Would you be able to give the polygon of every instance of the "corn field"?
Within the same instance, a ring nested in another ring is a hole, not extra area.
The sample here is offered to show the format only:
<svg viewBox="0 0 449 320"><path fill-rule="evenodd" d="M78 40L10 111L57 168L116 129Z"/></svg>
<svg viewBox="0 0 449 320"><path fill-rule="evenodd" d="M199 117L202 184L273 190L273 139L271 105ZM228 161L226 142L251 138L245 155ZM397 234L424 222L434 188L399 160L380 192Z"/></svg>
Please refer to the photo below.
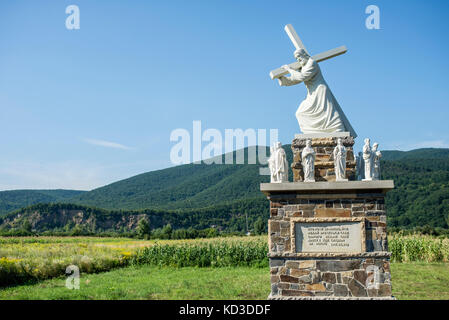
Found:
<svg viewBox="0 0 449 320"><path fill-rule="evenodd" d="M69 237L18 237L0 238L0 286L12 285L64 276L67 266L74 265L78 267L81 273L91 273L102 272L123 266L148 264L157 266L182 267L190 266L203 267L224 267L243 266L264 267L268 265L268 254L267 236L239 237L181 240L140 240L121 238ZM394 235L389 238L389 249L392 253L392 262L413 262L417 261L438 262L449 262L449 239L440 239L430 236L410 236Z"/></svg>
<svg viewBox="0 0 449 320"><path fill-rule="evenodd" d="M389 249L392 253L391 261L396 262L415 262L419 261L432 262L449 262L449 238L440 238L440 239L430 236L417 235L409 236L396 236L389 238Z"/></svg>
<svg viewBox="0 0 449 320"><path fill-rule="evenodd" d="M138 251L135 256L131 259L131 263L137 265L146 264L160 266L183 267L191 266L204 267L252 266L257 266L264 267L268 265L268 260L267 256L268 250L266 239L260 239L259 241L231 242L216 241L212 242L191 244L171 245L168 244L151 246Z"/></svg>
<svg viewBox="0 0 449 320"><path fill-rule="evenodd" d="M139 264L149 264L163 266L175 266L180 267L187 266L227 266L267 264L267 247L266 236L259 237L238 237L203 239L175 240L138 240L122 238L68 237L0 237L0 287L47 279L64 275L68 265L76 265L81 273L94 273L107 271L115 268Z"/></svg>

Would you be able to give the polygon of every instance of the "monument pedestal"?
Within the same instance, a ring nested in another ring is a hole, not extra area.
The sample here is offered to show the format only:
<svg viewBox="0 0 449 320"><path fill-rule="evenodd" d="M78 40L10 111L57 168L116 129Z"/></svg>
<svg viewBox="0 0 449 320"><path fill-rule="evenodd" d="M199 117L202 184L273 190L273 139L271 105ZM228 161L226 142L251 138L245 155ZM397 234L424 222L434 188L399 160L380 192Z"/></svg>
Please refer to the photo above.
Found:
<svg viewBox="0 0 449 320"><path fill-rule="evenodd" d="M389 180L365 181L269 183L262 183L260 187L270 201L270 218L268 223L270 272L271 276L271 293L268 299L392 299L390 275L390 258L391 254L388 250L386 226L385 193L394 187L393 181Z"/></svg>

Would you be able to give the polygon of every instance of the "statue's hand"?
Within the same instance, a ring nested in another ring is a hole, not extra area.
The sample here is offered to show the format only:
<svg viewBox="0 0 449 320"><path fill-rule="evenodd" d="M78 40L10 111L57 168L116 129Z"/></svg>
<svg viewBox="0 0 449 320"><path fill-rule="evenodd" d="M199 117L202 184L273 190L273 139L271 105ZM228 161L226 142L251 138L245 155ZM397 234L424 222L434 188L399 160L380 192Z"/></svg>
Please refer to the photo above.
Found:
<svg viewBox="0 0 449 320"><path fill-rule="evenodd" d="M285 70L290 72L291 69L290 66L286 65L283 65L282 68L285 69Z"/></svg>
<svg viewBox="0 0 449 320"><path fill-rule="evenodd" d="M287 79L283 76L282 76L277 79L280 86L283 86L284 84L284 79Z"/></svg>

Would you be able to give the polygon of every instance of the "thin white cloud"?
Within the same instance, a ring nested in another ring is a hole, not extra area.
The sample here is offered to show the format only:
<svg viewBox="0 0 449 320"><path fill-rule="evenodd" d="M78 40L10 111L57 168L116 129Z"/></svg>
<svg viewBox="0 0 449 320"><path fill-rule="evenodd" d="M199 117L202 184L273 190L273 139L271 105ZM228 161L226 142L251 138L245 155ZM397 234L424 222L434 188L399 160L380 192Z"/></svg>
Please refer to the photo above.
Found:
<svg viewBox="0 0 449 320"><path fill-rule="evenodd" d="M103 140L93 139L85 139L85 143L86 142L92 145L100 146L110 148L120 149L124 150L128 150L133 149L129 147L118 143Z"/></svg>

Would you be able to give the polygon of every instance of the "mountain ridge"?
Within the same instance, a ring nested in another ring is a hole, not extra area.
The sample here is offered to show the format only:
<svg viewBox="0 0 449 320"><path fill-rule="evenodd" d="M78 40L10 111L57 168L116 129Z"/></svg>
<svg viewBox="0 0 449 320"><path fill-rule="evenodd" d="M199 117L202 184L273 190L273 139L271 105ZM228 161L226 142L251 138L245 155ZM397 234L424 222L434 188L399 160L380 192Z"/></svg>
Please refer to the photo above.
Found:
<svg viewBox="0 0 449 320"><path fill-rule="evenodd" d="M206 208L212 222L214 208L223 208L219 210L236 210L242 212L250 210L249 203L258 208L252 213L266 217L268 213L268 203L265 197L259 190L259 182L269 182L269 176L259 176L259 163L253 165L243 164L222 165L216 164L188 164L144 173L89 191L80 191L62 190L58 198L58 192L50 190L31 190L31 196L39 196L34 204L29 198L21 208L19 203L5 211L4 193L14 191L0 191L0 208L3 215L19 210L30 205L46 202L53 203L64 203L74 205L101 208L109 212L121 211L126 212L144 210L158 210L167 214L175 212L202 212ZM407 227L426 224L436 227L448 227L446 220L449 210L449 149L438 149L427 148L408 151L382 151L382 179L394 179L396 188L387 194L387 205L390 225ZM292 152L289 145L284 145L289 163L292 161ZM248 154L248 147L243 151ZM221 155L223 161L226 155Z"/></svg>

